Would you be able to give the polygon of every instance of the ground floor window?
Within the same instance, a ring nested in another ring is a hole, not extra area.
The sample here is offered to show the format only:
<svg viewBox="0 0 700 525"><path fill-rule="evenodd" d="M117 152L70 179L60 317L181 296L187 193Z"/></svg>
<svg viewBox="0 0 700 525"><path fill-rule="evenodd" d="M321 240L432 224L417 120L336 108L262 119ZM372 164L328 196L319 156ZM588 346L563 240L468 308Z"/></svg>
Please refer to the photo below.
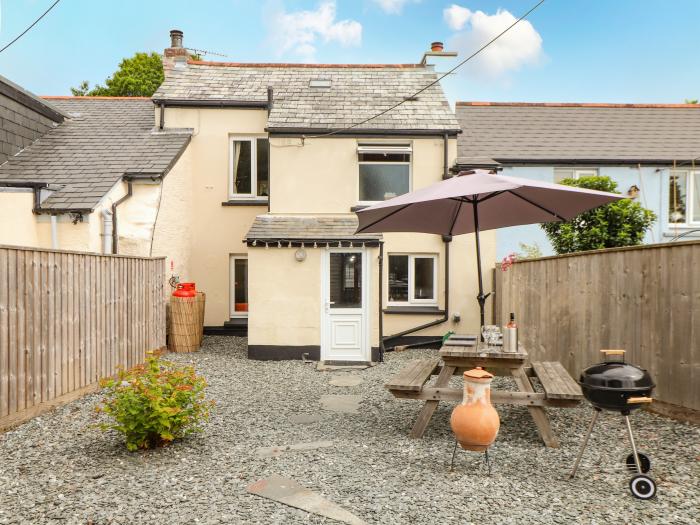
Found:
<svg viewBox="0 0 700 525"><path fill-rule="evenodd" d="M247 316L248 310L248 293L247 289L248 281L248 261L246 256L233 255L230 259L230 281L231 285L230 298L230 317L243 317Z"/></svg>
<svg viewBox="0 0 700 525"><path fill-rule="evenodd" d="M687 226L700 224L700 171L674 171L670 174L669 181L669 205L668 224L675 226Z"/></svg>
<svg viewBox="0 0 700 525"><path fill-rule="evenodd" d="M388 258L388 283L389 289L388 296L390 304L398 305L415 304L437 304L437 255L429 255L390 254Z"/></svg>

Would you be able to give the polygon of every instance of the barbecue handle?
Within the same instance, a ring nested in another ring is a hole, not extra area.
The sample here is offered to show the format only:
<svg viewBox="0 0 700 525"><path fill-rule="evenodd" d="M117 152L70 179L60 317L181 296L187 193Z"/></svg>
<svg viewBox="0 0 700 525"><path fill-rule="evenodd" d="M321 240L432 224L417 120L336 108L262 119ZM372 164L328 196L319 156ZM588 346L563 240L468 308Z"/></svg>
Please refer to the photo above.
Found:
<svg viewBox="0 0 700 525"><path fill-rule="evenodd" d="M600 352L606 355L624 355L626 351L622 349L601 349Z"/></svg>
<svg viewBox="0 0 700 525"><path fill-rule="evenodd" d="M650 403L653 401L653 398L644 396L645 397L631 397L627 399L627 403L629 404Z"/></svg>

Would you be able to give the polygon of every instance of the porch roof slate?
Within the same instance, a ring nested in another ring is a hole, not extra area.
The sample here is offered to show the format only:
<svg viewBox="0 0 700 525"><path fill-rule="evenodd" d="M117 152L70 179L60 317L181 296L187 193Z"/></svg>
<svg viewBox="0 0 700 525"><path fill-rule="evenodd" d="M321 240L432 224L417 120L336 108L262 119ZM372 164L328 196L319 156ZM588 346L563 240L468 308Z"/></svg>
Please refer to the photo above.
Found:
<svg viewBox="0 0 700 525"><path fill-rule="evenodd" d="M87 97L46 97L55 106L70 117L0 166L0 182L45 183L59 188L40 204L40 211L92 210L122 177L142 174L157 177L165 175L179 157L191 138L191 130L168 130L161 132L154 130L154 106L149 98Z"/></svg>
<svg viewBox="0 0 700 525"><path fill-rule="evenodd" d="M355 234L358 226L358 221L356 215L340 216L302 216L280 215L258 215L246 235L245 240L249 241L258 240L286 240L290 241L301 240L315 241L320 240L376 241L382 238L381 234L372 233Z"/></svg>
<svg viewBox="0 0 700 525"><path fill-rule="evenodd" d="M295 64L245 64L190 61L184 68L166 68L165 80L153 96L153 100L228 101L267 103L267 87L273 89L273 103L268 116L268 129L308 129L327 130L343 128L358 123L386 109L423 88L438 77L431 68L410 64L325 65ZM415 101L409 101L383 115L355 128L359 130L459 130L459 124L445 97L442 88L438 82L419 95ZM310 80L330 80L330 87L310 87Z"/></svg>
<svg viewBox="0 0 700 525"><path fill-rule="evenodd" d="M700 105L682 104L605 104L534 103L456 102L456 113L464 131L458 138L458 164L469 165L469 158L486 157L501 163L534 162L553 163L600 162L623 163L671 164L675 161L689 161L700 156Z"/></svg>

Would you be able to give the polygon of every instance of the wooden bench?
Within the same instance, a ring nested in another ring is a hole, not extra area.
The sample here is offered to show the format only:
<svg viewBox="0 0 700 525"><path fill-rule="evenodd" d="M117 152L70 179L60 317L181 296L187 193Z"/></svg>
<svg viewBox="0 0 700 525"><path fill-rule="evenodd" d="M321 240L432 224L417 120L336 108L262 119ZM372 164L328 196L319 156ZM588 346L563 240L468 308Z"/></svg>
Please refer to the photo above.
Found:
<svg viewBox="0 0 700 525"><path fill-rule="evenodd" d="M532 362L532 368L533 372L539 380L545 393L545 398L549 400L565 400L580 401L583 397L581 389L560 362L546 361L548 362Z"/></svg>
<svg viewBox="0 0 700 525"><path fill-rule="evenodd" d="M436 371L439 366L440 362L439 358L414 359L397 374L390 379L384 386L391 391L400 391L419 392L423 389L423 385L427 382Z"/></svg>

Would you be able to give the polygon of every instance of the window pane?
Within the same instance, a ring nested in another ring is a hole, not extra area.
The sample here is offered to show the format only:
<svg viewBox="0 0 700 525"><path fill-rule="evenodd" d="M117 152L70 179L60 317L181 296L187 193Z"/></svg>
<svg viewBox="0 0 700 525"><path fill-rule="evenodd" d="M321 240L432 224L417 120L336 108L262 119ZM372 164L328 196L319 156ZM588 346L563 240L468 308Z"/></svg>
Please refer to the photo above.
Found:
<svg viewBox="0 0 700 525"><path fill-rule="evenodd" d="M233 192L240 194L251 194L251 141L234 141L233 146L232 158L233 170Z"/></svg>
<svg viewBox="0 0 700 525"><path fill-rule="evenodd" d="M435 299L434 286L434 258L416 257L414 260L414 293L415 299L431 300Z"/></svg>
<svg viewBox="0 0 700 525"><path fill-rule="evenodd" d="M235 280L234 287L235 309L236 312L248 312L247 283L247 259L234 259L234 272Z"/></svg>
<svg viewBox="0 0 700 525"><path fill-rule="evenodd" d="M389 286L389 302L408 302L408 256L404 255L389 255L389 276L388 280Z"/></svg>
<svg viewBox="0 0 700 525"><path fill-rule="evenodd" d="M257 139L257 196L269 196L269 139Z"/></svg>
<svg viewBox="0 0 700 525"><path fill-rule="evenodd" d="M692 174L693 180L693 184L692 205L692 222L700 222L700 172L695 172Z"/></svg>
<svg viewBox="0 0 700 525"><path fill-rule="evenodd" d="M362 308L362 254L358 253L330 253L330 294L331 308Z"/></svg>
<svg viewBox="0 0 700 525"><path fill-rule="evenodd" d="M556 168L554 170L554 183L560 183L563 179L572 178L574 177L574 169Z"/></svg>
<svg viewBox="0 0 700 525"><path fill-rule="evenodd" d="M359 162L410 162L410 153L359 153Z"/></svg>
<svg viewBox="0 0 700 525"><path fill-rule="evenodd" d="M670 182L669 191L669 223L686 223L686 200L687 174L684 172L672 173L669 178Z"/></svg>
<svg viewBox="0 0 700 525"><path fill-rule="evenodd" d="M405 165L359 164L360 181L360 185L359 197L361 201L381 201L409 192L409 166Z"/></svg>

